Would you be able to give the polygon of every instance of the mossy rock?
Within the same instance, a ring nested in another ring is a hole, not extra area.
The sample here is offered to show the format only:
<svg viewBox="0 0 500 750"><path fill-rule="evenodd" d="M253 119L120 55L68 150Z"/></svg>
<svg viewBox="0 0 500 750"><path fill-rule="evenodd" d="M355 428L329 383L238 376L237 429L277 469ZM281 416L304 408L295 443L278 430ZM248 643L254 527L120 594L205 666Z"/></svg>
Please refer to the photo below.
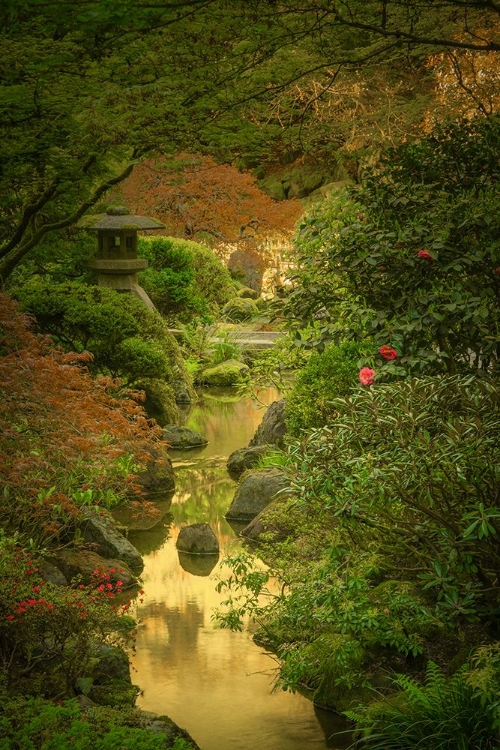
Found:
<svg viewBox="0 0 500 750"><path fill-rule="evenodd" d="M203 371L196 377L200 384L211 386L234 386L246 381L249 376L249 367L244 363L234 360L228 360L216 366Z"/></svg>
<svg viewBox="0 0 500 750"><path fill-rule="evenodd" d="M122 707L129 706L133 707L140 691L140 688L126 680L114 680L104 685L93 685L90 690L88 697L93 701L99 705L113 707Z"/></svg>
<svg viewBox="0 0 500 750"><path fill-rule="evenodd" d="M277 201L287 200L287 190L281 178L276 176L269 176L259 181L258 186L262 190L272 198Z"/></svg>
<svg viewBox="0 0 500 750"><path fill-rule="evenodd" d="M259 293L251 287L244 286L237 291L237 297L247 299L251 299L255 300L259 299Z"/></svg>
<svg viewBox="0 0 500 750"><path fill-rule="evenodd" d="M303 198L319 188L328 179L323 170L313 166L304 166L302 167L295 167L290 174L290 187L288 194L288 198Z"/></svg>
<svg viewBox="0 0 500 750"><path fill-rule="evenodd" d="M223 309L222 312L224 319L233 322L239 322L249 320L258 314L258 308L254 300L247 298L235 297L226 304Z"/></svg>
<svg viewBox="0 0 500 750"><path fill-rule="evenodd" d="M156 379L142 379L133 386L138 390L143 390L146 395L144 407L148 416L155 419L161 426L165 424L175 422L179 420L179 411L177 406L175 393L173 387L162 380Z"/></svg>

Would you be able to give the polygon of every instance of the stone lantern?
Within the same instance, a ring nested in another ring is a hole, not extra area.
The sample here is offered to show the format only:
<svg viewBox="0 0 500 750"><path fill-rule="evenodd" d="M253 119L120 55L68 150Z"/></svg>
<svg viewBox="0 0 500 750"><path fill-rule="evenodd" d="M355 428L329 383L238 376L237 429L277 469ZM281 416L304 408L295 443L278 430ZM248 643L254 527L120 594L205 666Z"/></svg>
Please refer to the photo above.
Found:
<svg viewBox="0 0 500 750"><path fill-rule="evenodd" d="M126 292L133 293L142 300L144 304L150 308L154 308L153 303L138 281L138 273L147 267L148 261L137 257L137 230L151 230L165 228L162 223L154 219L147 217L131 215L127 208L123 206L109 207L106 214L99 215L94 223L85 223L86 228L96 230L98 235L98 254L87 264L89 268L97 272L97 285L114 289L120 292ZM92 221L97 217L89 217Z"/></svg>

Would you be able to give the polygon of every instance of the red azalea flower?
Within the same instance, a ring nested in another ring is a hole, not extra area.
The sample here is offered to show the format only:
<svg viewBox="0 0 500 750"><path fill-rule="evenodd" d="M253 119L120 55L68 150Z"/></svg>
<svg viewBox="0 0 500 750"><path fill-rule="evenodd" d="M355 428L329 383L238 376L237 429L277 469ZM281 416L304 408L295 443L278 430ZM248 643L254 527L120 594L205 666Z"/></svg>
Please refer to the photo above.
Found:
<svg viewBox="0 0 500 750"><path fill-rule="evenodd" d="M359 374L359 378L360 382L364 385L371 385L374 381L375 376L375 372L372 368L365 367L360 370Z"/></svg>
<svg viewBox="0 0 500 750"><path fill-rule="evenodd" d="M418 251L418 256L425 259L432 260L432 256L430 254L427 250L422 249Z"/></svg>
<svg viewBox="0 0 500 750"><path fill-rule="evenodd" d="M398 355L397 351L392 347L388 345L383 345L379 350L379 352L384 359L389 360L394 360Z"/></svg>

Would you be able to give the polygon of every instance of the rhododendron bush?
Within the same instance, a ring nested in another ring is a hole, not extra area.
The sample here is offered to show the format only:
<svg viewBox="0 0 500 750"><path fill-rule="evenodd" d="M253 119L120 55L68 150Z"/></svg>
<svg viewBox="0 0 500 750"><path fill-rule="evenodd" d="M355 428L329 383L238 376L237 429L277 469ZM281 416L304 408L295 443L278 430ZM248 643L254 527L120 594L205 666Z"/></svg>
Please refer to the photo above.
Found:
<svg viewBox="0 0 500 750"><path fill-rule="evenodd" d="M30 691L48 697L63 697L74 690L78 679L91 672L93 662L103 644L126 645L135 623L127 614L130 604L130 597L120 598L122 591L117 582L110 583L105 573L96 569L89 584L77 583L71 588L57 585L46 581L42 572L43 560L25 551L0 535L0 669L11 691L16 692L27 678L30 682Z"/></svg>
<svg viewBox="0 0 500 750"><path fill-rule="evenodd" d="M156 439L158 429L147 419L136 393L118 398L118 382L110 378L92 378L85 367L90 355L86 353L66 353L53 347L49 338L38 336L31 332L29 318L19 313L15 304L7 295L0 297L0 472L3 488L0 498L0 525L7 529L11 524L40 542L58 536L78 511L77 501L106 499L116 502L134 487L133 473L147 457L143 448Z"/></svg>

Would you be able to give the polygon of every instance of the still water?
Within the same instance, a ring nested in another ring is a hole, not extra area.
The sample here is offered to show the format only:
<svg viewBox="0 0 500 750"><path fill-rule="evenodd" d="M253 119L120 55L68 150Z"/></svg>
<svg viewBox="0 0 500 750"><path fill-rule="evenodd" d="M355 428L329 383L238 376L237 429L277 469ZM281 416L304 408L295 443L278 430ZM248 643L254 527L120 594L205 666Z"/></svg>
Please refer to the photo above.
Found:
<svg viewBox="0 0 500 750"><path fill-rule="evenodd" d="M235 532L223 517L232 500L236 486L226 473L226 460L232 451L247 445L265 412L250 399L242 399L223 391L201 393L201 400L187 414L186 426L205 435L210 441L204 449L193 451L170 451L176 474L176 491L170 510L150 529L130 532L129 539L144 555L143 594L137 613L140 622L135 654L132 658L133 680L143 691L137 702L140 708L169 716L179 725L186 729L203 750L300 750L348 747L349 735L333 736L347 727L339 716L317 708L303 695L272 691L276 665L273 659L252 641L250 625L242 634L221 629L210 619L213 611L224 597L214 589L222 557L241 548ZM207 521L218 537L221 550L219 561L185 555L180 560L174 543L183 525ZM273 388L260 393L261 403L268 404L280 397Z"/></svg>

